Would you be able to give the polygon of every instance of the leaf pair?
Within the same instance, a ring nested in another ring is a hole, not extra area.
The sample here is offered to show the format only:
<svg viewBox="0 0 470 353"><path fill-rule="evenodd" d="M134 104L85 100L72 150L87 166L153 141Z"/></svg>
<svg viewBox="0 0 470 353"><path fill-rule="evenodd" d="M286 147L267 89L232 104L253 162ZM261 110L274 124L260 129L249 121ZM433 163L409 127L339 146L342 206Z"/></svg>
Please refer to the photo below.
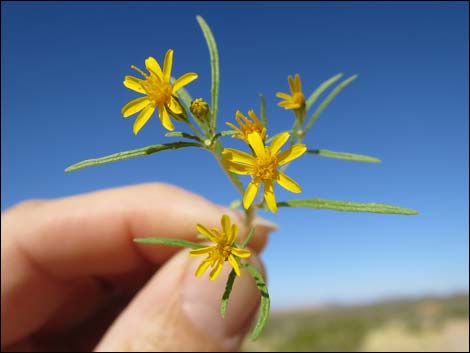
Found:
<svg viewBox="0 0 470 353"><path fill-rule="evenodd" d="M334 89L322 102L315 111L306 125L304 130L304 134L308 132L308 131L318 118L319 116L327 107L336 96L338 94L350 83L357 78L357 75L354 75L343 81L337 86ZM311 95L306 102L306 110L308 111L321 94L342 77L343 74L340 73L329 79L321 84Z"/></svg>

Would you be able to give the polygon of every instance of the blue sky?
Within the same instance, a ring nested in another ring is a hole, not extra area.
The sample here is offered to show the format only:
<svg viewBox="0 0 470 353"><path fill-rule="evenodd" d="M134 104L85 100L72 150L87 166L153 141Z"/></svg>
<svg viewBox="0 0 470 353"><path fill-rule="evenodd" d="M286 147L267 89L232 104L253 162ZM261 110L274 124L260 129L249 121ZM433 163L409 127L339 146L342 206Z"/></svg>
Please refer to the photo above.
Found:
<svg viewBox="0 0 470 353"><path fill-rule="evenodd" d="M366 154L382 158L383 164L356 163L307 155L291 165L288 173L304 187L302 196L353 201L390 203L419 210L419 216L352 214L325 210L285 209L265 217L280 223L280 230L273 234L263 257L268 269L270 289L274 308L331 301L354 302L394 296L446 293L468 289L469 262L468 201L468 101L469 49L468 4L447 2L414 3L232 2L228 3L186 2L50 3L2 2L1 210L28 198L56 198L104 188L153 181L169 182L200 194L215 202L227 205L238 196L209 153L192 149L161 153L69 173L63 171L66 166L84 159L168 141L157 118L153 117L137 136L132 135L133 118L123 119L119 109L135 95L121 84L124 76L131 73L130 64L143 67L144 59L151 55L161 62L168 47L175 50L173 72L175 76L194 70L200 77L187 87L194 97L210 98L210 67L207 46L194 16L201 14L210 25L217 40L221 63L219 125L234 118L235 110L259 109L259 93L265 93L271 134L291 128L292 113L277 107L276 91L288 91L287 75L300 73L305 93L310 94L319 83L338 73L360 76L324 111L305 140L309 147ZM298 197L278 187L278 200ZM229 137L224 144L235 145Z"/></svg>

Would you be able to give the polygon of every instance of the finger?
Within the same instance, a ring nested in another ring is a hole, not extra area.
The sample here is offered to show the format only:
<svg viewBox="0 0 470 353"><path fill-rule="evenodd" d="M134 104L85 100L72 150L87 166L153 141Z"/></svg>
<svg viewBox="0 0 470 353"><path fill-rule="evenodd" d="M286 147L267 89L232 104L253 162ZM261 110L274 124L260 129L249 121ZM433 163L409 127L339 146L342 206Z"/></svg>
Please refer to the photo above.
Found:
<svg viewBox="0 0 470 353"><path fill-rule="evenodd" d="M136 237L161 236L195 240L195 223L202 223L216 226L220 220L221 208L198 196L175 187L163 184L146 184L104 191L53 201L22 205L7 211L2 216L2 346L21 338L43 325L66 300L76 284L74 279L81 280L83 276L106 275L132 272L149 262L162 263L175 252L176 248L138 244L131 241ZM269 227L260 226L251 244L257 250L262 250Z"/></svg>
<svg viewBox="0 0 470 353"><path fill-rule="evenodd" d="M149 280L156 271L155 267L148 266L138 270L123 274L112 275L106 276L106 279L93 278L87 277L78 283L75 290L71 292L61 305L35 335L43 337L56 337L81 325L92 318L105 307L107 307L116 295L131 297Z"/></svg>
<svg viewBox="0 0 470 353"><path fill-rule="evenodd" d="M41 268L52 276L63 279L85 274L102 274L124 272L134 269L146 260L156 263L162 263L179 249L173 247L132 243L133 238L142 237L169 237L192 240L196 240L196 224L201 223L211 227L219 226L221 215L225 210L196 195L176 187L164 184L144 184L136 186L107 190L44 203L35 208L28 209L26 213L6 215L2 223L6 223L6 240L14 240ZM266 241L267 228L262 224L249 246L256 250L261 250ZM240 234L246 233L244 222L240 222Z"/></svg>
<svg viewBox="0 0 470 353"><path fill-rule="evenodd" d="M230 351L238 349L256 314L261 299L255 283L248 272L242 269L241 276L236 278L230 298L228 308L224 320L220 314L220 304L227 277L231 269L227 262L219 277L215 281L211 281L205 276L196 279L194 273L201 260L188 257L188 250L183 250L162 267L133 300L114 323L96 348L98 351ZM262 266L254 255L251 262L262 271Z"/></svg>

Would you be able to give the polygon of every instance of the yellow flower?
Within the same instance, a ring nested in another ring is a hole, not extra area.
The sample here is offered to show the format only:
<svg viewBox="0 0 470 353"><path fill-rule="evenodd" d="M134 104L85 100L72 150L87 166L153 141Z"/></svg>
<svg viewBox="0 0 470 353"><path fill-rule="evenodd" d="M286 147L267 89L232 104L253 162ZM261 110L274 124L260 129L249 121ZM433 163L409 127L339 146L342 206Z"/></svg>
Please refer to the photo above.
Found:
<svg viewBox="0 0 470 353"><path fill-rule="evenodd" d="M278 106L284 107L286 109L299 109L304 107L305 103L305 99L303 93L302 93L300 76L296 73L295 78L289 75L288 80L292 96L285 93L280 92L276 93L276 96L284 100L278 103Z"/></svg>
<svg viewBox="0 0 470 353"><path fill-rule="evenodd" d="M238 233L238 228L236 224L231 224L230 217L227 215L223 215L221 219L222 230L214 229L209 230L204 226L199 223L196 227L199 233L205 236L211 241L215 243L215 245L201 248L189 251L191 256L198 256L207 254L207 256L198 267L195 273L196 277L200 277L208 268L210 265L212 268L209 278L212 280L216 280L222 269L225 261L229 261L237 275L240 276L240 270L238 262L235 257L246 258L251 255L250 251L245 249L241 249L234 246L234 242Z"/></svg>
<svg viewBox="0 0 470 353"><path fill-rule="evenodd" d="M261 137L258 133L253 133L248 136L249 143L254 152L254 156L235 149L227 148L223 149L224 165L231 172L244 175L252 175L252 180L244 193L243 204L246 210L250 207L258 192L260 187L260 183L264 182L264 198L268 207L273 213L277 212L277 206L274 191L274 182L276 182L286 189L297 194L301 192L301 187L293 180L277 169L277 167L281 166L301 156L307 150L306 145L302 144L296 144L282 152L278 152L284 144L288 141L290 134L286 132L274 136L271 146L265 146Z"/></svg>
<svg viewBox="0 0 470 353"><path fill-rule="evenodd" d="M173 50L169 49L165 55L163 71L158 63L153 57L148 57L145 61L145 65L150 74L148 75L138 68L132 65L131 67L141 74L145 79L141 79L131 76L126 76L124 82L124 86L139 93L145 94L145 96L132 100L122 108L122 114L126 118L140 111L140 112L133 126L133 131L136 135L149 119L158 106L158 115L163 125L166 129L172 131L174 127L169 115L170 111L176 114L183 114L183 109L176 98L176 93L179 89L188 84L199 76L195 73L187 73L175 80L173 84L170 83L171 73L173 58Z"/></svg>
<svg viewBox="0 0 470 353"><path fill-rule="evenodd" d="M236 119L240 127L238 128L231 123L227 122L226 124L236 131L238 132L231 136L233 137L242 139L248 143L248 135L254 132L259 133L264 142L266 134L266 130L261 123L254 111L252 110L249 111L248 114L252 119L253 121L250 120L245 116L238 110L236 112Z"/></svg>

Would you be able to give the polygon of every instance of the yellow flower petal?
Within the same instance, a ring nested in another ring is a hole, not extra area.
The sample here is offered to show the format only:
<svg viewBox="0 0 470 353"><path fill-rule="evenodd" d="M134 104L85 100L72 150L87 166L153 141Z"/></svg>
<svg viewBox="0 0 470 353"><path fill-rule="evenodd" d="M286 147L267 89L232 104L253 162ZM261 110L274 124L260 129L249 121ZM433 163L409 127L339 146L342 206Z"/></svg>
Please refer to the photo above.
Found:
<svg viewBox="0 0 470 353"><path fill-rule="evenodd" d="M251 166L241 164L233 163L227 160L222 161L224 167L231 172L242 175L248 175L252 174L253 170L253 167Z"/></svg>
<svg viewBox="0 0 470 353"><path fill-rule="evenodd" d="M228 259L234 270L237 276L240 276L240 270L239 265L236 259L231 255L229 255Z"/></svg>
<svg viewBox="0 0 470 353"><path fill-rule="evenodd" d="M229 122L226 122L226 126L227 125L234 130L239 134L241 133L241 130L238 128L233 124Z"/></svg>
<svg viewBox="0 0 470 353"><path fill-rule="evenodd" d="M265 147L262 139L260 135L256 132L255 132L248 135L248 140L250 145L253 149L257 157L261 157L265 155Z"/></svg>
<svg viewBox="0 0 470 353"><path fill-rule="evenodd" d="M296 74L295 77L295 86L296 92L301 92L301 82L299 74Z"/></svg>
<svg viewBox="0 0 470 353"><path fill-rule="evenodd" d="M172 87L173 92L175 92L184 86L188 84L199 77L198 76L196 73L194 73L190 72L192 73L187 73L183 75L174 81L173 88Z"/></svg>
<svg viewBox="0 0 470 353"><path fill-rule="evenodd" d="M203 255L209 253L213 250L214 247L212 246L208 246L210 247L205 247L197 249L192 250L189 252L190 256L198 256Z"/></svg>
<svg viewBox="0 0 470 353"><path fill-rule="evenodd" d="M196 277L200 277L207 269L210 265L212 261L208 258L201 263L196 270L195 275Z"/></svg>
<svg viewBox="0 0 470 353"><path fill-rule="evenodd" d="M254 111L255 110L250 110L249 109L248 114L253 120L256 124L260 124L259 118L257 116Z"/></svg>
<svg viewBox="0 0 470 353"><path fill-rule="evenodd" d="M277 92L276 95L278 97L282 99L289 100L291 99L291 96L285 93L281 92Z"/></svg>
<svg viewBox="0 0 470 353"><path fill-rule="evenodd" d="M169 49L166 54L165 57L164 61L163 74L163 80L166 82L170 82L171 73L173 60L173 50L171 49Z"/></svg>
<svg viewBox="0 0 470 353"><path fill-rule="evenodd" d="M134 123L133 128L133 132L136 136L140 130L146 123L154 112L155 108L153 105L147 105L140 113Z"/></svg>
<svg viewBox="0 0 470 353"><path fill-rule="evenodd" d="M288 81L290 88L290 89L292 93L296 92L295 87L296 87L295 84L294 79L290 74L288 77Z"/></svg>
<svg viewBox="0 0 470 353"><path fill-rule="evenodd" d="M218 230L220 229L214 228L209 229L211 230L212 234L214 234L214 235L217 240L217 242L221 242L223 240L221 232Z"/></svg>
<svg viewBox="0 0 470 353"><path fill-rule="evenodd" d="M226 234L227 238L231 235L231 228L230 219L228 215L224 214L221 219L221 224L223 232Z"/></svg>
<svg viewBox="0 0 470 353"><path fill-rule="evenodd" d="M145 97L141 97L133 100L128 103L123 107L121 111L124 118L126 118L140 111L150 104L150 102L147 97L146 95Z"/></svg>
<svg viewBox="0 0 470 353"><path fill-rule="evenodd" d="M238 226L236 224L232 224L231 231L231 237L227 239L227 244L232 245L233 245L234 242L238 234Z"/></svg>
<svg viewBox="0 0 470 353"><path fill-rule="evenodd" d="M278 172L278 176L277 181L281 186L290 191L294 193L300 193L302 190L300 186L292 179L281 172Z"/></svg>
<svg viewBox="0 0 470 353"><path fill-rule="evenodd" d="M230 148L225 148L222 153L223 157L229 161L231 162L242 163L248 165L254 165L255 161L254 157L242 151Z"/></svg>
<svg viewBox="0 0 470 353"><path fill-rule="evenodd" d="M199 233L205 236L210 240L215 243L219 242L218 241L218 239L216 235L204 226L200 224L197 224L196 228Z"/></svg>
<svg viewBox="0 0 470 353"><path fill-rule="evenodd" d="M209 277L211 281L212 280L215 280L219 275L223 267L224 261L219 259L217 263L211 272Z"/></svg>
<svg viewBox="0 0 470 353"><path fill-rule="evenodd" d="M264 184L264 198L266 201L268 208L272 211L270 212L276 213L277 211L277 206L275 197L274 192L273 185L272 181L265 181Z"/></svg>
<svg viewBox="0 0 470 353"><path fill-rule="evenodd" d="M287 132L285 132L279 134L274 137L270 147L271 153L272 155L276 155L277 153L288 140L290 136L291 135Z"/></svg>
<svg viewBox="0 0 470 353"><path fill-rule="evenodd" d="M238 257L243 258L247 258L251 256L251 252L250 251L245 249L233 248L231 253Z"/></svg>
<svg viewBox="0 0 470 353"><path fill-rule="evenodd" d="M145 65L148 71L155 74L161 81L163 77L162 69L156 60L156 59L152 57L148 57L145 61Z"/></svg>
<svg viewBox="0 0 470 353"><path fill-rule="evenodd" d="M142 87L141 82L144 80L141 80L135 77L131 76L125 76L124 83L123 81L124 86L130 89L139 93L146 94L146 92L144 88Z"/></svg>
<svg viewBox="0 0 470 353"><path fill-rule="evenodd" d="M240 110L237 110L236 113L236 118L237 122L241 125L245 124L249 122L249 120L246 116L242 114ZM244 122L243 123L241 119L243 119Z"/></svg>
<svg viewBox="0 0 470 353"><path fill-rule="evenodd" d="M243 204L245 209L248 209L251 205L253 201L257 194L259 188L259 184L253 181L248 184L248 185L243 198Z"/></svg>
<svg viewBox="0 0 470 353"><path fill-rule="evenodd" d="M160 105L159 107L158 114L163 126L168 130L171 131L175 129L171 120L168 112L164 106Z"/></svg>
<svg viewBox="0 0 470 353"><path fill-rule="evenodd" d="M283 101L278 103L278 106L283 107L286 109L296 109L301 107L301 104L293 102L294 101Z"/></svg>
<svg viewBox="0 0 470 353"><path fill-rule="evenodd" d="M170 105L169 107L170 109L173 113L178 115L183 113L183 109L176 99L172 96L170 100Z"/></svg>
<svg viewBox="0 0 470 353"><path fill-rule="evenodd" d="M281 166L301 156L307 149L307 148L305 144L296 144L286 150L282 152L277 156L278 160L278 165Z"/></svg>
<svg viewBox="0 0 470 353"><path fill-rule="evenodd" d="M288 105L292 104L291 100L286 100L284 101L278 102L278 104L277 105L281 107L283 107L287 109L289 109L285 106Z"/></svg>

